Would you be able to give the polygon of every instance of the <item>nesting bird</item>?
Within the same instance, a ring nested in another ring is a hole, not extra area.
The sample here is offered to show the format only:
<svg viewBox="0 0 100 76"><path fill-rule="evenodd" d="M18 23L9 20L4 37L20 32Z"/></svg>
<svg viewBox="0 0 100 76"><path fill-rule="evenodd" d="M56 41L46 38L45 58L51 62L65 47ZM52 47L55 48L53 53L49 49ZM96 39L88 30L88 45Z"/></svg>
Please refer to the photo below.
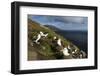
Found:
<svg viewBox="0 0 100 76"><path fill-rule="evenodd" d="M69 49L65 48L61 50L63 52L64 56L69 56L70 54L69 55L68 50Z"/></svg>
<svg viewBox="0 0 100 76"><path fill-rule="evenodd" d="M72 50L72 54L76 53L77 51L77 50L76 48L73 52Z"/></svg>
<svg viewBox="0 0 100 76"><path fill-rule="evenodd" d="M86 53L82 50L81 49L80 56L78 57L83 58L87 57L86 56Z"/></svg>
<svg viewBox="0 0 100 76"><path fill-rule="evenodd" d="M49 33L45 34L41 31L40 30L40 35L44 37L47 37L49 35L47 34Z"/></svg>
<svg viewBox="0 0 100 76"><path fill-rule="evenodd" d="M37 42L35 43L39 44L38 40L39 41L41 37L41 34L38 34L37 39L33 42Z"/></svg>
<svg viewBox="0 0 100 76"><path fill-rule="evenodd" d="M68 44L68 49L72 49L71 48Z"/></svg>
<svg viewBox="0 0 100 76"><path fill-rule="evenodd" d="M47 37L48 36L48 32L47 34L44 34L41 30L37 37L37 39L33 42L36 42L38 44L40 43L38 42L41 38L42 37Z"/></svg>
<svg viewBox="0 0 100 76"><path fill-rule="evenodd" d="M57 41L57 44L60 46L62 46L60 37Z"/></svg>

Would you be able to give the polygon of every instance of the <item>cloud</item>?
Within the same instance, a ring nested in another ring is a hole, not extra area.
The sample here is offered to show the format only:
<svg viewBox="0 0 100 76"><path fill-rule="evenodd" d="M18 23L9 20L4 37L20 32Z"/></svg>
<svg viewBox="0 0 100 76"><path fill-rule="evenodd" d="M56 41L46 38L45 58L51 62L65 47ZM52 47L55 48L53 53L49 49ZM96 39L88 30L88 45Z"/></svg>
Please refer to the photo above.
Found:
<svg viewBox="0 0 100 76"><path fill-rule="evenodd" d="M72 16L69 16L65 17L57 17L53 18L55 19L55 21L67 23L73 23L80 24L84 24L85 22L85 18L87 17L76 17Z"/></svg>
<svg viewBox="0 0 100 76"><path fill-rule="evenodd" d="M29 18L42 24L42 25L46 25L46 24L55 26L64 30L70 30L72 29L77 30L87 30L87 17L83 17L73 16L53 16L39 15L28 15L28 19Z"/></svg>

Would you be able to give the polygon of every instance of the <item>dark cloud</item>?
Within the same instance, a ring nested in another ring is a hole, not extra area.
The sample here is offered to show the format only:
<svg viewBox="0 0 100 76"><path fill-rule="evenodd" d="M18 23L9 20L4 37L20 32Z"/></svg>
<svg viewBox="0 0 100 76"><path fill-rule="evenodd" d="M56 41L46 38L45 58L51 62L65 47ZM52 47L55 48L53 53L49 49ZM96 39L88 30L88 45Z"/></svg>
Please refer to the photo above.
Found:
<svg viewBox="0 0 100 76"><path fill-rule="evenodd" d="M73 16L53 16L39 15L28 15L28 19L29 18L38 22L44 25L47 24L55 26L58 28L60 28L64 30L72 30L70 29L79 30L87 30L87 17L83 17Z"/></svg>

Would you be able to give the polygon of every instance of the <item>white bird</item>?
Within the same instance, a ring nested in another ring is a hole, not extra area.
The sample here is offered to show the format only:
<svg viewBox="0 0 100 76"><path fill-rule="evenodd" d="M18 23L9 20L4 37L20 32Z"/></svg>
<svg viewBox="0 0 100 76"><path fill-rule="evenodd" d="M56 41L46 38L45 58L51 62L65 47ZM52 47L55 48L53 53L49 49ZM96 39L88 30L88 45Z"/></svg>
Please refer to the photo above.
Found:
<svg viewBox="0 0 100 76"><path fill-rule="evenodd" d="M38 42L41 38L42 36L47 37L48 34L44 34L41 30L40 33L38 35L36 40L34 41L38 44L40 43Z"/></svg>
<svg viewBox="0 0 100 76"><path fill-rule="evenodd" d="M40 43L38 41L40 40L41 36L42 35L38 34L37 39L34 41L38 44Z"/></svg>
<svg viewBox="0 0 100 76"><path fill-rule="evenodd" d="M48 34L44 34L41 30L40 33L41 36L47 37Z"/></svg>
<svg viewBox="0 0 100 76"><path fill-rule="evenodd" d="M71 53L75 54L73 53L77 52L77 49L74 49L76 50Z"/></svg>
<svg viewBox="0 0 100 76"><path fill-rule="evenodd" d="M47 34L43 35L46 37L49 35Z"/></svg>
<svg viewBox="0 0 100 76"><path fill-rule="evenodd" d="M85 56L86 58L86 53L82 50L81 51L80 57L84 58Z"/></svg>
<svg viewBox="0 0 100 76"><path fill-rule="evenodd" d="M61 45L61 40L60 37L57 41L57 43L60 47L62 44Z"/></svg>
<svg viewBox="0 0 100 76"><path fill-rule="evenodd" d="M74 54L76 52L74 51L71 53Z"/></svg>
<svg viewBox="0 0 100 76"><path fill-rule="evenodd" d="M42 31L40 31L41 36L43 36L44 35Z"/></svg>
<svg viewBox="0 0 100 76"><path fill-rule="evenodd" d="M68 49L72 49L71 48L68 44Z"/></svg>
<svg viewBox="0 0 100 76"><path fill-rule="evenodd" d="M77 49L75 49L75 52L77 52Z"/></svg>
<svg viewBox="0 0 100 76"><path fill-rule="evenodd" d="M69 49L65 48L61 50L65 56L69 56L70 54L69 55L68 50Z"/></svg>

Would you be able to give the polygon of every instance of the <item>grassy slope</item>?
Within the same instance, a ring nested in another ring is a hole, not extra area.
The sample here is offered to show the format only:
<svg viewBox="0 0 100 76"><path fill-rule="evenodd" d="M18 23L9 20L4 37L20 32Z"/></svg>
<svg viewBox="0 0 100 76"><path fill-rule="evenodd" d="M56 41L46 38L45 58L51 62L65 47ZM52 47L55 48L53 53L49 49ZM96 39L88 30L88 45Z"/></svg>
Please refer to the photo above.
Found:
<svg viewBox="0 0 100 76"><path fill-rule="evenodd" d="M78 48L73 44L67 40L63 37L57 34L52 30L46 27L42 26L38 23L29 19L28 20L28 57L29 55L28 60L32 60L45 59L56 59L57 58L55 54L57 53L58 54L59 53L60 54L62 53L56 52L53 50L52 50L51 46L53 45L52 40L52 39L55 35L57 38L61 38L62 42L63 42L64 46L67 46L71 44L74 45L75 48L79 50L79 48ZM40 31L47 32L48 32L48 37L44 39L40 40L41 45L40 43L40 45L36 44L33 45L33 47L31 46L32 40L33 37L37 35Z"/></svg>

